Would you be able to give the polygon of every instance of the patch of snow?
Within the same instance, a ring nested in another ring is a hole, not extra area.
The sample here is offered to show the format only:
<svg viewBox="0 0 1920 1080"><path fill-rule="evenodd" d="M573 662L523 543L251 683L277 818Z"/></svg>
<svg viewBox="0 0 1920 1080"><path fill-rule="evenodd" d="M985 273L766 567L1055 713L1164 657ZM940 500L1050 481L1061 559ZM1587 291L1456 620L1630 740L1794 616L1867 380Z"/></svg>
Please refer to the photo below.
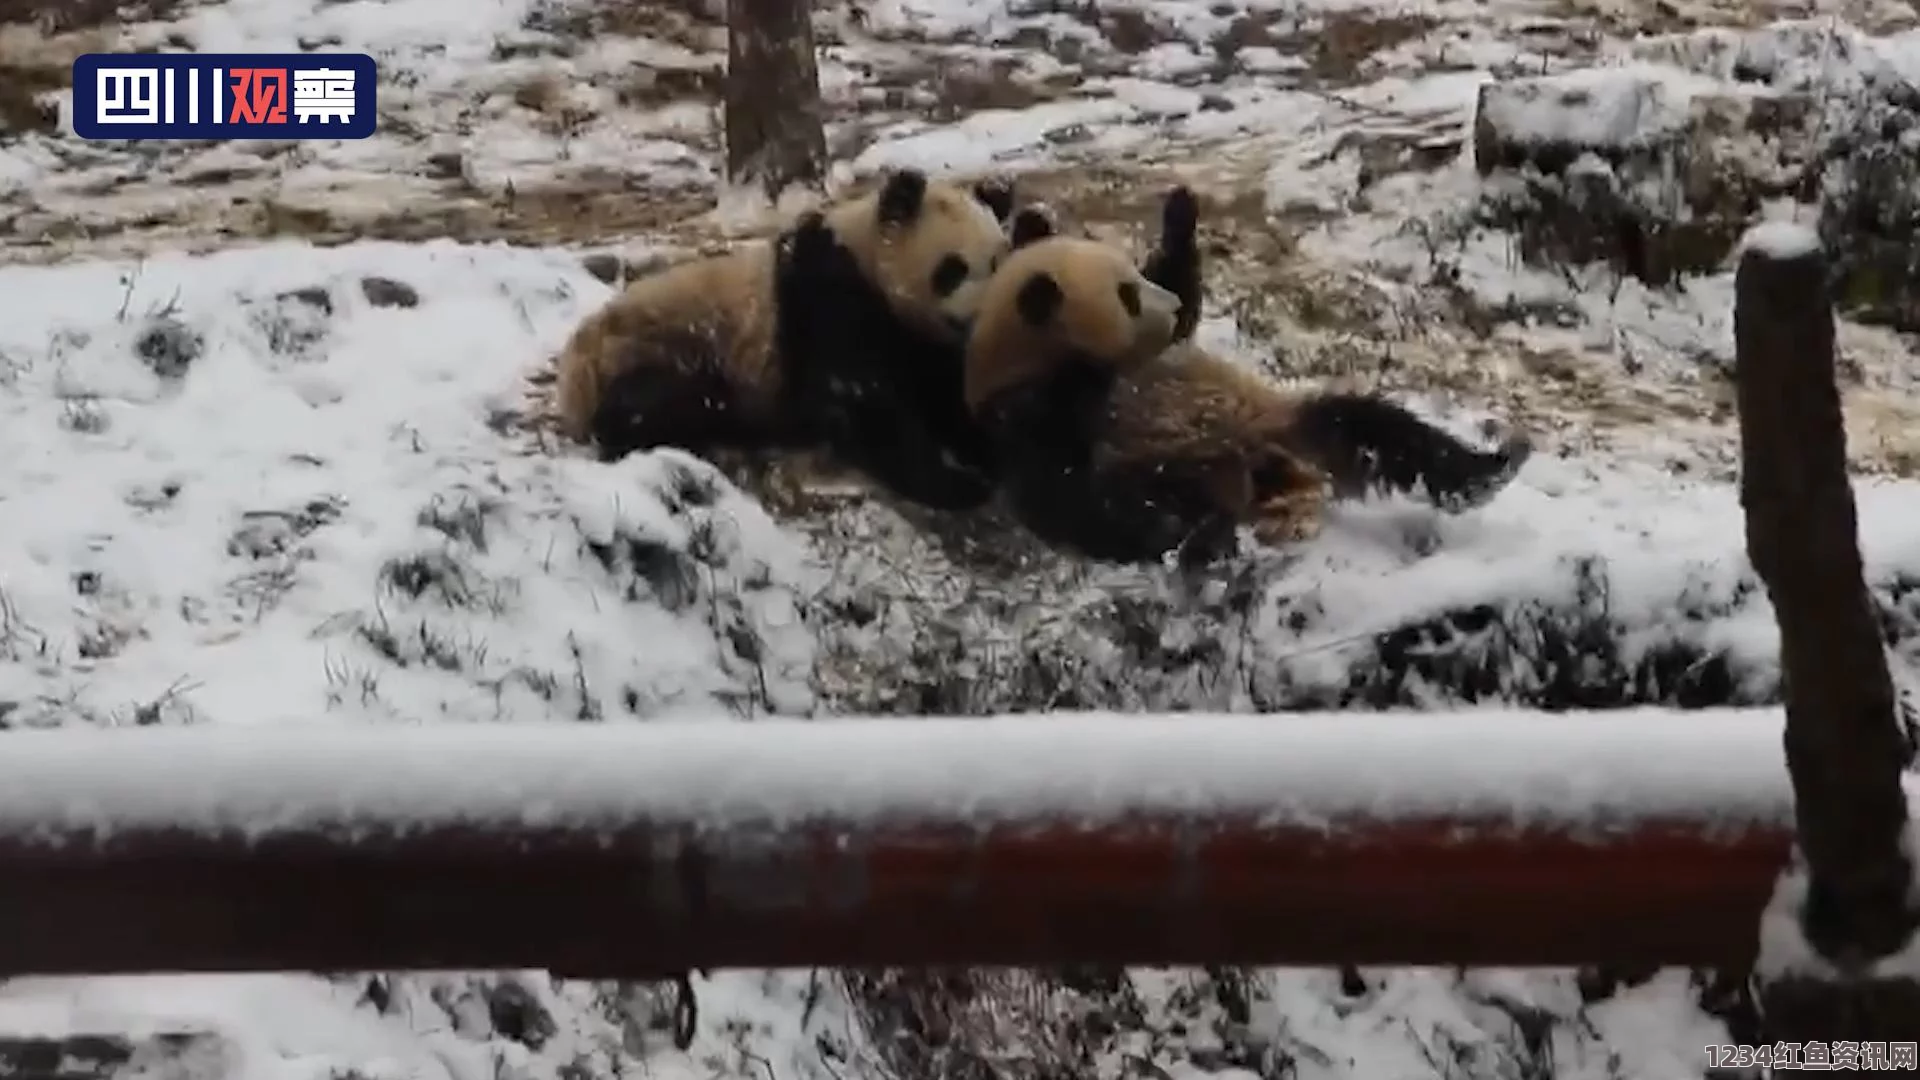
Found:
<svg viewBox="0 0 1920 1080"><path fill-rule="evenodd" d="M721 188L715 208L708 217L727 235L744 235L779 230L802 214L823 204L822 194L804 185L792 185L782 190L777 200L770 200L762 187L756 184L729 184Z"/></svg>
<svg viewBox="0 0 1920 1080"><path fill-rule="evenodd" d="M1535 80L1486 83L1477 119L1511 140L1524 143L1559 143L1591 147L1635 147L1679 133L1687 124L1689 104L1695 94L1720 89L1720 82L1676 69L1643 64L1582 69Z"/></svg>
<svg viewBox="0 0 1920 1080"><path fill-rule="evenodd" d="M1819 235L1813 227L1789 221L1775 220L1755 226L1744 234L1736 250L1741 253L1752 251L1771 261L1793 261L1817 255L1822 251Z"/></svg>
<svg viewBox="0 0 1920 1080"><path fill-rule="evenodd" d="M5 597L0 697L9 718L180 716L251 725L324 712L410 720L711 713L716 707L806 709L810 638L798 623L797 599L808 578L801 550L707 463L669 451L613 465L519 453L488 422L517 403L518 383L609 290L566 253L439 243L415 247L381 244L324 249L289 243L194 257L0 271L23 316L1 330L0 445L13 466L0 502L0 585ZM414 293L416 307L375 305L367 280L392 280Z"/></svg>
<svg viewBox="0 0 1920 1080"><path fill-rule="evenodd" d="M1901 778L1908 808L1908 820L1902 847L1914 879L1909 895L1909 903L1912 909L1920 912L1920 775L1910 770L1902 773ZM1872 978L1920 980L1920 927L1909 935L1904 948L1876 961L1871 970Z"/></svg>
<svg viewBox="0 0 1920 1080"><path fill-rule="evenodd" d="M1755 976L1764 981L1797 978L1832 981L1848 977L1818 952L1805 936L1802 918L1810 887L1810 873L1803 856L1796 847L1792 863L1780 873L1768 905L1763 911ZM1908 823L1901 845L1915 878L1910 901L1920 910L1920 775L1909 769L1900 776L1908 806ZM1859 976L1869 979L1908 980L1920 979L1920 931L1910 935L1905 947L1873 961ZM1908 679L1896 678L1896 683L1909 683Z"/></svg>
<svg viewBox="0 0 1920 1080"><path fill-rule="evenodd" d="M1792 865L1780 873L1770 900L1762 914L1759 932L1759 950L1755 965L1755 976L1770 982L1793 977L1829 980L1840 978L1838 970L1817 952L1805 936L1800 919L1811 883L1803 857L1796 848Z"/></svg>
<svg viewBox="0 0 1920 1080"><path fill-rule="evenodd" d="M0 829L18 833L177 828L252 835L377 823L424 827L485 823L589 826L623 820L681 820L711 827L810 820L975 822L1115 819L1131 813L1255 815L1271 823L1330 827L1361 820L1463 820L1508 827L1551 823L1579 830L1643 819L1781 826L1792 820L1776 710L1710 710L1691 713L1682 724L1658 709L1570 715L1501 711L1219 717L1094 714L877 723L856 719L572 726L562 734L546 723L383 727L292 723L266 727L201 726L16 732L0 757Z"/></svg>
<svg viewBox="0 0 1920 1080"><path fill-rule="evenodd" d="M1141 113L1137 106L1114 99L1041 103L1021 110L984 110L973 112L952 126L929 129L908 124L885 131L882 139L861 153L851 164L862 175L890 167L915 166L934 172L982 173L1045 160L1043 150L1051 143L1091 137L1097 131L1111 133Z"/></svg>

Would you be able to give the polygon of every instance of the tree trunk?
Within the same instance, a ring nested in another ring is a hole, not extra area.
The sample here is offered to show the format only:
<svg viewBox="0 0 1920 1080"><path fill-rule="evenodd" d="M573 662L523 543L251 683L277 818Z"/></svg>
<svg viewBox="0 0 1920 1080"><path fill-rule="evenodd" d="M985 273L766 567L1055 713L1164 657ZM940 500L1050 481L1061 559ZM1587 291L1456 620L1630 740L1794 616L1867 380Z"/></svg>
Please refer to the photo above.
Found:
<svg viewBox="0 0 1920 1080"><path fill-rule="evenodd" d="M1811 882L1802 919L1807 941L1847 973L1901 948L1916 922L1908 904L1912 873L1901 844L1908 813L1900 779L1908 754L1876 614L1864 582L1835 371L1835 334L1823 253L1815 246L1752 244L1741 258L1736 280L1737 393L1742 447L1741 492L1749 556L1771 599L1779 626L1786 711L1785 750L1796 801L1796 828ZM1888 1020L1912 1039L1920 1029L1910 988L1893 993L1905 1018L1887 1015L1885 988L1853 1001L1865 985L1826 986L1800 980L1773 988L1764 1011L1770 1039L1888 1039Z"/></svg>
<svg viewBox="0 0 1920 1080"><path fill-rule="evenodd" d="M775 202L786 188L797 183L819 190L823 187L827 158L817 67L810 18L810 0L727 0L729 51L724 110L727 182L732 185L757 185Z"/></svg>

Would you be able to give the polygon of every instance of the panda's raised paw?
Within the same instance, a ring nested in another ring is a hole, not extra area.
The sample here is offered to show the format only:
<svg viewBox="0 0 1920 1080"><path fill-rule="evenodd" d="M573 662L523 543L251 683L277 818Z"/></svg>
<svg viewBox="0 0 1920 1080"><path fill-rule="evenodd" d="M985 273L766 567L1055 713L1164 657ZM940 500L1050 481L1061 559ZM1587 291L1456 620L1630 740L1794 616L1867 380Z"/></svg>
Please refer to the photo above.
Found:
<svg viewBox="0 0 1920 1080"><path fill-rule="evenodd" d="M1197 198L1189 187L1182 185L1172 189L1167 195L1163 205L1162 222L1162 244L1168 246L1193 243L1197 235L1199 207Z"/></svg>
<svg viewBox="0 0 1920 1080"><path fill-rule="evenodd" d="M997 220L1006 223L1013 210L1015 195L1013 182L1010 178L997 176L983 179L977 182L974 187L975 197L993 212Z"/></svg>
<svg viewBox="0 0 1920 1080"><path fill-rule="evenodd" d="M797 220L785 240L785 269L790 272L803 271L808 275L857 273L857 268L851 254L822 214L811 210ZM830 279L820 277L808 277L815 288Z"/></svg>
<svg viewBox="0 0 1920 1080"><path fill-rule="evenodd" d="M1030 204L1016 212L1009 229L1010 247L1017 249L1033 242L1053 236L1058 229L1050 213L1042 205Z"/></svg>
<svg viewBox="0 0 1920 1080"><path fill-rule="evenodd" d="M822 213L816 210L806 212L796 219L788 238L791 252L796 255L816 255L839 245L838 239Z"/></svg>

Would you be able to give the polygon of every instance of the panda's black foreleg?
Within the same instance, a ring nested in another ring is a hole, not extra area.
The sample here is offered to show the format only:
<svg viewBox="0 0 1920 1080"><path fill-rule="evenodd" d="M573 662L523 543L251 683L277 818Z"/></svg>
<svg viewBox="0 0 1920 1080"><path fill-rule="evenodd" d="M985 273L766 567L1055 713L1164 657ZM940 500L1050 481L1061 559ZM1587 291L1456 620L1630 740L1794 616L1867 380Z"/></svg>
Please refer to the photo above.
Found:
<svg viewBox="0 0 1920 1080"><path fill-rule="evenodd" d="M835 456L902 498L939 510L967 510L990 500L995 486L984 436L973 428L963 406L960 345L934 344L901 322L880 292L864 276L856 260L817 213L803 216L779 242L775 274L778 338L788 385L788 412L826 443Z"/></svg>
<svg viewBox="0 0 1920 1080"><path fill-rule="evenodd" d="M1513 435L1493 449L1476 448L1426 421L1404 407L1374 394L1328 393L1302 401L1290 432L1289 449L1328 473L1338 496L1352 498L1375 492L1422 494L1444 512L1459 512L1485 504L1509 484L1530 456L1532 443L1523 435Z"/></svg>
<svg viewBox="0 0 1920 1080"><path fill-rule="evenodd" d="M1163 203L1161 232L1156 245L1141 268L1142 276L1151 282L1174 293L1180 302L1176 317L1173 341L1189 339L1196 327L1202 310L1202 268L1197 236L1198 200L1189 188L1181 185L1170 192Z"/></svg>

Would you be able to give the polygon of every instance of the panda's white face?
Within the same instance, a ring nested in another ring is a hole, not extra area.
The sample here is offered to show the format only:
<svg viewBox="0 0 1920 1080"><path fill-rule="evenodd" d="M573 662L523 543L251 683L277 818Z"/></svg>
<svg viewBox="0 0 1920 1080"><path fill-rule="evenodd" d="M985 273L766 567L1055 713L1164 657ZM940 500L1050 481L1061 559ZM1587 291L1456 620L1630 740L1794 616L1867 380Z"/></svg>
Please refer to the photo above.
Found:
<svg viewBox="0 0 1920 1080"><path fill-rule="evenodd" d="M1052 332L1060 343L1077 352L1125 368L1159 357L1172 342L1180 305L1179 296L1145 278L1131 260L1119 250L1096 241L1062 237L1048 242L1056 246L1051 264L1034 275L1052 283L1051 288L1041 287L1040 294L1058 296L1052 304L1042 304L1028 293L1028 316L1045 315L1035 324Z"/></svg>
<svg viewBox="0 0 1920 1080"><path fill-rule="evenodd" d="M976 408L1007 389L1049 377L1064 364L1078 366L1090 363L1127 371L1163 359L1169 360L1180 308L1179 296L1147 279L1123 251L1097 241L1053 235L1015 249L986 288L979 317L969 336L965 391L969 404Z"/></svg>
<svg viewBox="0 0 1920 1080"><path fill-rule="evenodd" d="M938 256L926 274L927 302L948 325L963 330L978 310L983 289L1010 246L1003 227L987 208L976 202L955 212L962 220L950 227L935 226L925 250Z"/></svg>
<svg viewBox="0 0 1920 1080"><path fill-rule="evenodd" d="M960 337L979 309L984 287L1010 247L1005 227L989 207L964 189L935 185L928 188L918 219L897 229L881 252L879 271L890 284L901 314L930 328Z"/></svg>

